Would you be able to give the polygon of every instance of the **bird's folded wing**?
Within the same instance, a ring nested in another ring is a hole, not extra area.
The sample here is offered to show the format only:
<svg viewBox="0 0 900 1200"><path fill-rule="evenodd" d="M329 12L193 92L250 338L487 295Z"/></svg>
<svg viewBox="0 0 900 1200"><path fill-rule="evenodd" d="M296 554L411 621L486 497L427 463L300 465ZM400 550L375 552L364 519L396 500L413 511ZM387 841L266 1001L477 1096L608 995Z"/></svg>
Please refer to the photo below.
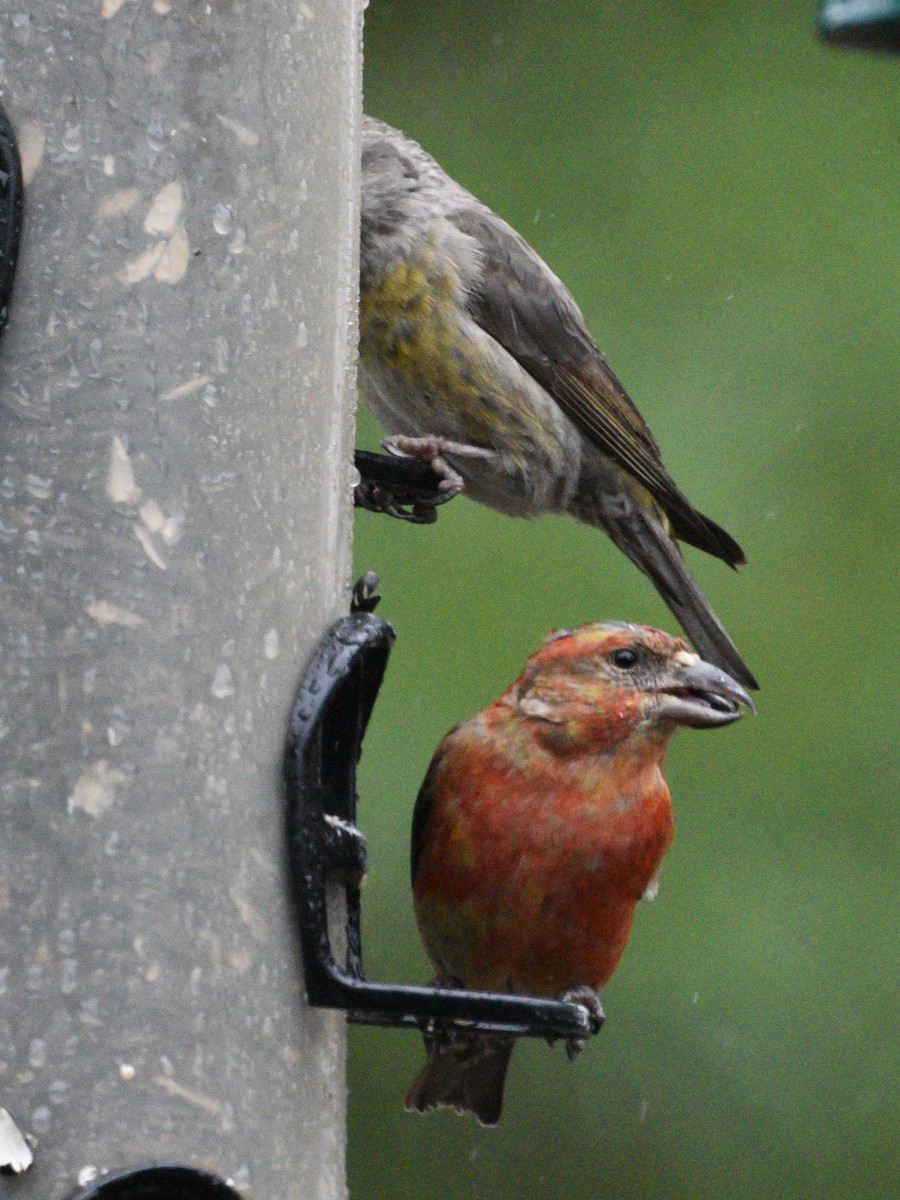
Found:
<svg viewBox="0 0 900 1200"><path fill-rule="evenodd" d="M470 294L470 306L477 323L519 361L554 398L587 439L616 461L648 491L670 518L675 534L734 565L745 561L740 547L725 531L694 508L675 483L662 463L659 448L648 426L588 332L578 305L567 289L525 241L507 223L482 206L471 205L450 216L456 226L477 241L483 270L476 289Z"/></svg>

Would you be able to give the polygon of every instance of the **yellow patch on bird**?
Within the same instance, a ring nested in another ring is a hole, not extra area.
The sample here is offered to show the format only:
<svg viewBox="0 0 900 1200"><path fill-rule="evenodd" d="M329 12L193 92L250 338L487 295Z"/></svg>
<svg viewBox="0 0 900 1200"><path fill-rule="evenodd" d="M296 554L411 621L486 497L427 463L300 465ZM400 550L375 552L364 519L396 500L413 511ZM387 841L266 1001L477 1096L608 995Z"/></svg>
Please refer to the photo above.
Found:
<svg viewBox="0 0 900 1200"><path fill-rule="evenodd" d="M477 437L480 431L472 426L471 414L479 411L478 400L484 390L480 378L482 366L462 335L459 322L459 275L445 259L439 261L432 251L409 261L397 260L386 272L363 280L360 303L360 353L362 358L380 366L387 364L403 378L410 387L423 394L436 396L465 412L471 436Z"/></svg>
<svg viewBox="0 0 900 1200"><path fill-rule="evenodd" d="M538 916L544 909L548 894L548 889L546 881L542 875L538 874L533 877L529 876L521 886L517 904L521 911L526 911Z"/></svg>
<svg viewBox="0 0 900 1200"><path fill-rule="evenodd" d="M526 695L519 702L519 709L522 714L529 717L557 722L559 718L557 717L553 708L547 701L533 695Z"/></svg>
<svg viewBox="0 0 900 1200"><path fill-rule="evenodd" d="M525 441L541 445L551 435L541 417L524 404L512 376L498 370L486 335L479 336L467 314L462 279L450 255L433 245L417 252L415 258L395 259L384 271L361 278L360 312L360 364L376 378L381 378L396 410L412 411L417 427L476 445L514 447Z"/></svg>
<svg viewBox="0 0 900 1200"><path fill-rule="evenodd" d="M439 897L418 897L416 901L416 914L426 945L426 949L433 964L441 970L477 986L496 985L496 981L479 978L485 967L472 952L478 944L478 932L484 928L485 920L477 902L472 898L457 902L449 902Z"/></svg>
<svg viewBox="0 0 900 1200"><path fill-rule="evenodd" d="M475 851L473 842L468 829L462 822L457 821L452 827L449 839L451 844L450 855L457 869L469 872L475 865Z"/></svg>
<svg viewBox="0 0 900 1200"><path fill-rule="evenodd" d="M679 650L673 657L672 661L679 666L690 667L694 666L701 661L700 656L687 650Z"/></svg>

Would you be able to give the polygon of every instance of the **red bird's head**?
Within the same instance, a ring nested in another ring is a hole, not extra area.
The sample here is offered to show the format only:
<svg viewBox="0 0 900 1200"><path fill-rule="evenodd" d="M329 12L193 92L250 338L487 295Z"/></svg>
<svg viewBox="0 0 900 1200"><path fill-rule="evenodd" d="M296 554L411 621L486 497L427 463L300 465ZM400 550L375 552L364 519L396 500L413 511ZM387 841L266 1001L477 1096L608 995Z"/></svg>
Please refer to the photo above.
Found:
<svg viewBox="0 0 900 1200"><path fill-rule="evenodd" d="M524 671L502 698L503 705L514 707L517 720L526 722L546 748L564 756L610 751L632 737L664 744L679 725L706 729L732 723L754 705L746 690L725 672L704 661L682 640L652 627L616 622L600 622L550 634L540 649L530 657Z"/></svg>

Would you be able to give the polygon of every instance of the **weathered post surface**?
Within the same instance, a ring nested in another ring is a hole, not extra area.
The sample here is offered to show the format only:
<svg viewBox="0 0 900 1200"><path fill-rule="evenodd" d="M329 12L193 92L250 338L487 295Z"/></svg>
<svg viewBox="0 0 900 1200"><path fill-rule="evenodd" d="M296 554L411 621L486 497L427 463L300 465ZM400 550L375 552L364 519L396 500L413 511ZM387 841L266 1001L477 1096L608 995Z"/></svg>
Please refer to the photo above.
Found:
<svg viewBox="0 0 900 1200"><path fill-rule="evenodd" d="M193 1164L230 1178L256 1200L306 1200L344 1196L344 1038L342 1018L305 1008L286 888L280 771L286 718L297 679L318 636L346 607L349 562L359 86L360 0L262 0L180 4L167 0L70 0L65 4L5 6L0 14L0 97L18 134L27 182L25 232L11 322L0 343L0 1101L37 1141L34 1167L0 1187L18 1200L67 1198L91 1171L161 1160Z"/></svg>

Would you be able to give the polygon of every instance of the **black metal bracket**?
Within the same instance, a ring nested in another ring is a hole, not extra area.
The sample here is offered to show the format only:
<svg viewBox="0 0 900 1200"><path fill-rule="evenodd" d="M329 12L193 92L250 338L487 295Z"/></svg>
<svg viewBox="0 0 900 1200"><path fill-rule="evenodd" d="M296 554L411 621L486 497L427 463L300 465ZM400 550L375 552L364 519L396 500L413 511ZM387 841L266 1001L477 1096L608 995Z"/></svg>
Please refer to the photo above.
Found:
<svg viewBox="0 0 900 1200"><path fill-rule="evenodd" d="M430 524L437 520L437 508L455 495L440 489L441 477L430 464L419 460L375 453L370 451L355 450L354 463L361 478L354 491L354 506L418 524Z"/></svg>
<svg viewBox="0 0 900 1200"><path fill-rule="evenodd" d="M335 623L321 642L301 682L291 714L285 760L288 848L309 1005L344 1010L352 1023L417 1028L428 1034L452 1034L454 1030L552 1038L583 1039L595 1031L586 1009L577 1003L460 989L387 984L368 981L363 973L360 922L360 884L366 868L366 842L357 825L356 769L365 730L380 687L395 634L390 624L369 611L357 611ZM328 884L341 883L346 897L346 966L335 963L328 926Z"/></svg>
<svg viewBox="0 0 900 1200"><path fill-rule="evenodd" d="M10 304L17 263L23 216L24 189L20 159L14 132L2 105L0 105L0 333L7 324Z"/></svg>

